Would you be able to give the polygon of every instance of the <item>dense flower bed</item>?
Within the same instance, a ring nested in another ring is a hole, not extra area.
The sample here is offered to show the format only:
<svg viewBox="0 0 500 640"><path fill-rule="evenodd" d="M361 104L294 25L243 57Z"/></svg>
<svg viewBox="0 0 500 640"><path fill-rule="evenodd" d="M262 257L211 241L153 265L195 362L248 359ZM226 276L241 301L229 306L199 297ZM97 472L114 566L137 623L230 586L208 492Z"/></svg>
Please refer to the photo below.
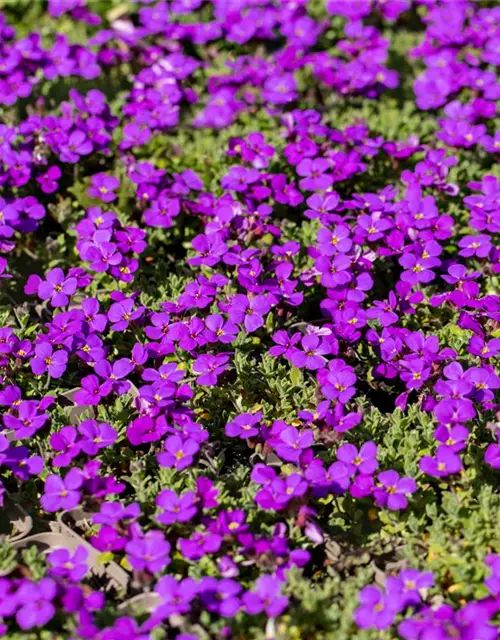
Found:
<svg viewBox="0 0 500 640"><path fill-rule="evenodd" d="M488 640L498 637L500 614L500 403L500 116L500 8L495 0L92 0L19 1L5 4L0 19L0 520L0 635L13 639L179 640L324 639Z"/></svg>

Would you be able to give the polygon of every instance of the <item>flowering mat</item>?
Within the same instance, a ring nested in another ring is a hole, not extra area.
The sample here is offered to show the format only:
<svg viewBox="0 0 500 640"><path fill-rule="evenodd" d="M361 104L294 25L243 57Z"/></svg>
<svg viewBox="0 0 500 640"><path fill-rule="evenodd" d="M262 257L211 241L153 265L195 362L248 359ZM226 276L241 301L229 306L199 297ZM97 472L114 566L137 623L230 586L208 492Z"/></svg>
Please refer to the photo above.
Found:
<svg viewBox="0 0 500 640"><path fill-rule="evenodd" d="M498 1L432 0L18 0L0 2L0 635L13 640L385 640L489 640L499 637L500 623L500 129L500 6Z"/></svg>

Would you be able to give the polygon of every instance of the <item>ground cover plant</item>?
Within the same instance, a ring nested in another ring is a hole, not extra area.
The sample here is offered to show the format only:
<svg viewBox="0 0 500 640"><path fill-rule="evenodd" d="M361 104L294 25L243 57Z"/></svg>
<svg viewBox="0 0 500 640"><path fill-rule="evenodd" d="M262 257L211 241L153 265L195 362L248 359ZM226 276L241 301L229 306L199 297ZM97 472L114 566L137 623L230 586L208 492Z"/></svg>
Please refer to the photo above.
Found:
<svg viewBox="0 0 500 640"><path fill-rule="evenodd" d="M495 0L128 0L17 0L0 5L0 636L17 639L178 640L301 640L326 639L489 640L499 636L500 586L500 169L500 78L500 8Z"/></svg>

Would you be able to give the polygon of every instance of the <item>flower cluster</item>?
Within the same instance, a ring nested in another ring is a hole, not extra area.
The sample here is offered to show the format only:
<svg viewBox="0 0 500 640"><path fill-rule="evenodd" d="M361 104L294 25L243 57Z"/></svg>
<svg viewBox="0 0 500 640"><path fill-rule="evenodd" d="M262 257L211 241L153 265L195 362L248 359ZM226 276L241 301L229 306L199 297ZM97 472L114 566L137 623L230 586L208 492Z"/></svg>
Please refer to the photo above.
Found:
<svg viewBox="0 0 500 640"><path fill-rule="evenodd" d="M0 407L0 503L3 526L0 542L0 636L29 632L99 640L171 638L338 638L386 630L405 639L498 637L493 621L500 608L500 545L494 515L500 508L497 485L500 462L500 195L497 102L500 97L500 8L471 0L141 0L108 5L83 0L49 0L21 13L9 2L0 15ZM38 534L23 541L15 506L36 516Z"/></svg>
<svg viewBox="0 0 500 640"><path fill-rule="evenodd" d="M402 621L398 626L399 636L406 640L423 640L430 637L456 638L497 638L497 631L492 622L500 607L496 582L500 557L491 555L486 558L486 562L492 569L493 575L485 580L485 584L490 592L490 596L477 601L471 602L457 610L446 604L434 607L423 604L434 584L432 573L428 572L422 573L414 569L403 570L396 576L387 578L383 591L375 586L367 586L359 594L360 605L354 613L356 624L361 628L385 629L392 625L398 614L409 607L415 610L412 616Z"/></svg>

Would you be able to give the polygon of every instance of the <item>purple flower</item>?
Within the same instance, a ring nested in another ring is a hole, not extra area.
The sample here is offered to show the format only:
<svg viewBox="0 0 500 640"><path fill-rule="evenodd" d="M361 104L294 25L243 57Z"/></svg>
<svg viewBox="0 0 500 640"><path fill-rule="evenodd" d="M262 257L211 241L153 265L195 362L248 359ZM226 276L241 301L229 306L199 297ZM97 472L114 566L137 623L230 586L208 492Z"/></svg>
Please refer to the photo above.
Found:
<svg viewBox="0 0 500 640"><path fill-rule="evenodd" d="M492 443L488 445L488 446L485 452L484 459L486 463L495 469L500 469L500 445Z"/></svg>
<svg viewBox="0 0 500 640"><path fill-rule="evenodd" d="M255 169L261 169L266 168L269 164L269 158L273 157L275 150L272 146L266 144L263 134L257 132L249 134L241 144L241 155L244 160L251 163Z"/></svg>
<svg viewBox="0 0 500 640"><path fill-rule="evenodd" d="M404 254L399 260L399 262L405 269L401 275L401 280L412 285L423 283L425 284L431 281L435 278L435 273L429 268L437 265L427 262L420 256L410 252Z"/></svg>
<svg viewBox="0 0 500 640"><path fill-rule="evenodd" d="M458 424L458 425L447 427L443 425L439 425L434 432L434 436L437 441L442 443L451 449L455 453L463 450L466 446L466 442L469 436L469 430L462 425Z"/></svg>
<svg viewBox="0 0 500 640"><path fill-rule="evenodd" d="M264 325L264 317L269 311L271 307L271 302L267 296L259 295L249 297L242 294L235 294L228 311L229 318L236 323L243 323L245 328L249 332L253 332Z"/></svg>
<svg viewBox="0 0 500 640"><path fill-rule="evenodd" d="M375 242L383 238L387 231L393 226L391 221L383 216L381 211L378 211L369 215L363 215L358 218L357 223L360 235L366 237L367 242Z"/></svg>
<svg viewBox="0 0 500 640"><path fill-rule="evenodd" d="M134 364L127 358L121 358L111 365L108 361L103 359L96 363L94 370L100 376L108 380L112 383L112 388L116 393L121 394L126 393L130 387L130 383L127 381L120 381L129 375L134 370Z"/></svg>
<svg viewBox="0 0 500 640"><path fill-rule="evenodd" d="M61 161L75 164L80 160L80 156L90 154L93 150L92 142L88 139L83 131L77 129L70 133L68 140L60 147L60 157Z"/></svg>
<svg viewBox="0 0 500 640"><path fill-rule="evenodd" d="M127 430L127 437L133 446L137 446L145 443L158 441L167 431L166 426L159 421L150 416L144 416L136 419L130 424Z"/></svg>
<svg viewBox="0 0 500 640"><path fill-rule="evenodd" d="M458 243L458 245L461 249L458 254L464 257L475 256L479 258L484 258L488 256L492 248L490 236L484 235L478 235L474 236L468 235L461 239Z"/></svg>
<svg viewBox="0 0 500 640"><path fill-rule="evenodd" d="M75 393L74 400L76 404L81 406L90 405L96 405L100 403L101 399L110 393L112 388L112 385L110 381L106 381L101 384L98 377L94 375L85 376L81 381L81 388Z"/></svg>
<svg viewBox="0 0 500 640"><path fill-rule="evenodd" d="M76 507L80 502L81 494L79 490L82 484L82 479L80 473L72 473L77 469L74 469L67 474L64 480L59 475L49 475L45 481L44 492L40 500L42 507L49 512L54 512L62 509L67 510Z"/></svg>
<svg viewBox="0 0 500 640"><path fill-rule="evenodd" d="M325 365L326 360L323 356L331 352L331 346L327 342L316 335L305 335L300 342L303 350L295 349L290 358L293 365L299 368L306 368L311 370L315 370L321 368Z"/></svg>
<svg viewBox="0 0 500 640"><path fill-rule="evenodd" d="M3 421L6 428L14 430L16 438L21 439L26 438L30 438L40 429L45 425L49 418L47 413L39 411L39 403L35 401L21 401L17 407L17 417L7 414L3 414Z"/></svg>
<svg viewBox="0 0 500 640"><path fill-rule="evenodd" d="M239 569L237 564L228 556L222 556L218 561L218 570L221 576L225 578L233 578L239 576Z"/></svg>
<svg viewBox="0 0 500 640"><path fill-rule="evenodd" d="M400 609L400 604L399 599L392 596L383 594L377 587L371 586L366 586L359 593L359 599L360 605L354 612L354 619L358 627L363 628L374 628L378 630L382 630L391 626L394 621L396 616Z"/></svg>
<svg viewBox="0 0 500 640"><path fill-rule="evenodd" d="M494 390L500 388L500 379L497 374L487 368L471 367L465 372L464 377L465 381L471 385L474 390L473 395L474 399L480 402L488 401L494 399Z"/></svg>
<svg viewBox="0 0 500 640"><path fill-rule="evenodd" d="M489 577L485 579L484 583L492 595L497 596L500 594L500 556L495 554L488 554L485 559L485 563L490 569L492 573Z"/></svg>
<svg viewBox="0 0 500 640"><path fill-rule="evenodd" d="M56 549L48 554L47 559L51 567L49 573L50 575L65 578L72 582L78 582L84 577L88 570L86 561L88 557L88 550L82 546L78 546L72 556L68 549Z"/></svg>
<svg viewBox="0 0 500 640"><path fill-rule="evenodd" d="M286 596L281 595L282 583L275 577L268 575L262 575L256 582L254 590L244 593L242 598L243 606L249 615L257 615L263 612L269 617L276 617L280 615L288 605L289 601Z"/></svg>
<svg viewBox="0 0 500 640"><path fill-rule="evenodd" d="M248 525L245 523L246 513L242 510L235 510L231 511L220 511L217 518L217 529L219 533L223 533L225 535L235 535L243 533L248 529Z"/></svg>
<svg viewBox="0 0 500 640"><path fill-rule="evenodd" d="M123 139L119 145L120 149L129 149L135 146L141 146L147 144L151 137L151 130L147 127L134 122L126 124L123 128Z"/></svg>
<svg viewBox="0 0 500 640"><path fill-rule="evenodd" d="M16 614L16 622L22 630L26 631L36 627L45 627L50 620L54 617L56 610L53 600L57 597L57 584L49 577L41 579L38 583L26 581L21 584L16 594L16 599L21 605Z"/></svg>
<svg viewBox="0 0 500 640"><path fill-rule="evenodd" d="M93 240L82 244L80 254L83 259L90 263L89 268L98 273L103 273L119 265L123 262L123 257L120 253L116 244L108 241L111 234L106 231L100 231L94 234Z"/></svg>
<svg viewBox="0 0 500 640"><path fill-rule="evenodd" d="M322 227L318 232L317 238L318 240L318 247L323 255L328 256L332 256L338 253L346 253L352 248L352 242L350 238L351 233L350 228L345 225L337 225L332 230Z"/></svg>
<svg viewBox="0 0 500 640"><path fill-rule="evenodd" d="M281 430L276 438L271 438L270 443L273 447L277 455L284 460L292 462L298 462L302 451L307 448L312 446L314 440L314 436L312 430L307 430L300 432L294 426L286 426Z"/></svg>
<svg viewBox="0 0 500 640"><path fill-rule="evenodd" d="M197 501L195 492L189 491L179 497L174 490L167 489L159 493L156 499L156 505L164 511L156 516L156 520L164 525L168 525L177 522L187 522L191 520L197 512L197 508L196 503Z"/></svg>
<svg viewBox="0 0 500 640"><path fill-rule="evenodd" d="M131 520L138 518L141 513L140 506L136 503L132 503L126 506L125 506L118 502L106 502L101 505L99 513L94 514L92 519L93 523L110 524L114 524L120 521Z"/></svg>
<svg viewBox="0 0 500 640"><path fill-rule="evenodd" d="M173 467L178 470L181 470L192 465L194 458L199 449L199 445L195 440L188 438L184 440L179 436L175 435L168 437L165 441L164 452L158 454L157 459L160 466L169 467Z"/></svg>
<svg viewBox="0 0 500 640"><path fill-rule="evenodd" d="M197 497L201 504L202 508L209 509L217 507L219 503L217 499L218 493L219 495L219 490L215 488L213 482L209 479L202 476L197 478Z"/></svg>
<svg viewBox="0 0 500 640"><path fill-rule="evenodd" d="M398 627L399 635L408 640L423 639L431 633L436 638L450 638L450 633L465 640L481 639L494 640L497 634L496 628L489 623L495 612L495 604L489 598L478 601L472 601L460 609L456 610L450 605L443 605L436 607L424 607L415 615L402 621Z"/></svg>
<svg viewBox="0 0 500 640"><path fill-rule="evenodd" d="M58 166L51 166L42 174L36 178L37 181L40 185L41 189L44 193L49 194L55 192L58 188L58 180L62 177L62 172Z"/></svg>
<svg viewBox="0 0 500 640"><path fill-rule="evenodd" d="M459 422L462 423L469 421L477 415L473 404L469 399L451 398L445 398L447 399L440 400L433 409L433 413L440 423L447 425L451 425Z"/></svg>
<svg viewBox="0 0 500 640"><path fill-rule="evenodd" d="M31 369L35 375L41 375L46 372L53 378L56 379L60 378L65 372L68 359L68 355L66 351L62 349L53 352L53 347L47 343L42 343L35 346L35 354L30 363Z"/></svg>
<svg viewBox="0 0 500 640"><path fill-rule="evenodd" d="M15 339L15 336L12 329L9 327L7 328L0 328L0 354L11 354L13 347L13 343Z"/></svg>
<svg viewBox="0 0 500 640"><path fill-rule="evenodd" d="M100 306L97 298L87 298L81 301L82 310L85 315L85 320L88 324L91 330L99 333L103 333L107 324L107 319L105 314L99 313Z"/></svg>
<svg viewBox="0 0 500 640"><path fill-rule="evenodd" d="M125 537L121 535L111 526L104 525L99 530L97 535L91 536L90 541L95 548L103 552L108 551L115 552L113 551L123 550L127 541Z"/></svg>
<svg viewBox="0 0 500 640"><path fill-rule="evenodd" d="M333 177L330 175L325 173L330 169L330 164L326 159L320 158L313 159L305 158L298 165L296 169L298 175L303 177L303 179L299 181L300 188L309 191L323 191L329 188L333 183Z"/></svg>
<svg viewBox="0 0 500 640"><path fill-rule="evenodd" d="M221 184L224 189L232 190L238 192L243 192L247 190L249 185L256 183L260 176L258 171L254 169L250 169L242 166L232 166L228 174L221 179Z"/></svg>
<svg viewBox="0 0 500 640"><path fill-rule="evenodd" d="M174 614L185 614L190 611L192 602L197 595L199 590L199 586L192 578L188 578L178 581L172 576L168 575L162 577L157 583L155 587L155 592L158 593L161 599L161 603L155 610L153 615L155 619L163 619Z"/></svg>
<svg viewBox="0 0 500 640"><path fill-rule="evenodd" d="M219 581L211 577L203 577L199 584L199 594L201 603L204 608L223 617L234 617L241 607L241 603L238 596L242 590L241 585L236 581L229 579L223 579Z"/></svg>
<svg viewBox="0 0 500 640"><path fill-rule="evenodd" d="M213 386L217 384L217 377L226 370L228 366L229 356L224 354L217 354L215 355L207 354L198 357L192 366L193 370L197 375L197 383L204 386Z"/></svg>
<svg viewBox="0 0 500 640"><path fill-rule="evenodd" d="M377 318L382 326L386 327L396 323L399 319L395 310L397 306L397 302L396 295L391 291L388 296L388 300L383 302L377 301L374 302L374 307L367 310L367 318Z"/></svg>
<svg viewBox="0 0 500 640"><path fill-rule="evenodd" d="M323 196L319 194L315 194L309 197L306 202L310 209L306 210L304 214L307 218L312 219L319 218L328 221L329 212L335 210L339 204L340 198L336 192L328 192ZM328 231L328 235L324 235L324 231L322 228L318 233L318 242L321 234L322 242L329 237L333 248L337 248L340 252L348 251L352 243L346 240L344 233L344 226L339 234ZM335 250L330 253L332 255L337 252ZM333 218L336 214L331 214Z"/></svg>
<svg viewBox="0 0 500 640"><path fill-rule="evenodd" d="M341 360L334 360L329 363L329 370L327 374L325 383L322 387L322 392L325 397L331 400L337 400L343 404L347 403L355 393L354 385L357 379L353 369Z"/></svg>
<svg viewBox="0 0 500 640"><path fill-rule="evenodd" d="M337 458L347 465L351 475L357 472L361 474L372 474L379 466L376 458L377 454L377 445L372 441L364 443L359 450L352 444L342 444L337 451Z"/></svg>
<svg viewBox="0 0 500 640"><path fill-rule="evenodd" d="M408 505L407 496L413 493L418 489L415 480L409 477L401 478L397 472L392 470L388 470L380 473L377 478L377 484L373 490L373 495L377 506L386 507L391 510L398 510L405 509Z"/></svg>
<svg viewBox="0 0 500 640"><path fill-rule="evenodd" d="M208 554L217 553L221 547L223 539L219 534L195 532L189 539L179 538L178 545L183 556L189 560L196 561Z"/></svg>
<svg viewBox="0 0 500 640"><path fill-rule="evenodd" d="M500 338L493 338L486 342L482 336L474 335L469 340L468 352L481 358L488 359L500 353Z"/></svg>
<svg viewBox="0 0 500 640"><path fill-rule="evenodd" d="M225 428L225 432L228 437L238 437L242 439L245 439L257 436L259 433L260 422L262 418L262 412L258 412L254 414L245 413L238 416L232 421L226 424Z"/></svg>
<svg viewBox="0 0 500 640"><path fill-rule="evenodd" d="M75 293L77 286L77 279L73 277L65 277L63 270L58 267L47 272L45 281L42 280L38 286L38 295L43 300L50 299L52 307L60 307L67 306L69 302L69 297Z"/></svg>
<svg viewBox="0 0 500 640"><path fill-rule="evenodd" d="M417 606L423 601L419 591L431 588L434 584L433 576L431 572L421 572L415 569L411 569L402 570L398 576L388 577L385 586L388 596L400 601L400 607L403 608L412 605Z"/></svg>
<svg viewBox="0 0 500 640"><path fill-rule="evenodd" d="M108 423L99 423L94 420L85 420L78 425L78 431L82 437L79 443L81 450L88 455L93 456L97 454L100 449L110 446L116 441L118 434Z"/></svg>
<svg viewBox="0 0 500 640"><path fill-rule="evenodd" d="M261 97L266 101L274 105L279 105L288 103L296 99L297 93L297 83L292 73L285 73L281 74L272 74L265 82Z"/></svg>
<svg viewBox="0 0 500 640"><path fill-rule="evenodd" d="M400 366L404 368L400 371L400 378L405 381L407 389L418 389L422 387L425 382L431 375L431 368L426 365L425 361L417 357L412 357L407 360L401 360Z"/></svg>
<svg viewBox="0 0 500 640"><path fill-rule="evenodd" d="M333 462L326 471L321 461L314 460L306 469L305 475L307 479L311 484L313 488L313 495L322 497L325 496L330 492L341 495L349 488L350 480L350 476L349 467L341 461Z"/></svg>
<svg viewBox="0 0 500 640"><path fill-rule="evenodd" d="M338 254L331 258L324 256L320 256L316 259L315 268L320 275L321 273L320 281L323 286L327 288L333 288L340 287L349 283L352 279L352 275L350 271L351 267L351 261L345 254Z"/></svg>
<svg viewBox="0 0 500 640"><path fill-rule="evenodd" d="M305 494L308 488L308 483L299 473L293 473L285 478L276 477L255 495L255 501L262 509L269 510L269 509L278 510L285 508L294 497L299 497ZM254 473L252 471L252 479L256 482Z"/></svg>
<svg viewBox="0 0 500 640"><path fill-rule="evenodd" d="M126 544L125 549L127 555L127 559L133 569L140 571L146 570L153 574L161 571L171 562L170 555L171 546L161 531L155 530L151 530L143 536L135 537Z"/></svg>
<svg viewBox="0 0 500 640"><path fill-rule="evenodd" d="M112 304L108 312L108 319L112 324L111 329L115 331L123 331L128 328L129 323L141 317L144 310L142 306L137 309L134 309L134 301L131 299L126 299L122 301Z"/></svg>
<svg viewBox="0 0 500 640"><path fill-rule="evenodd" d="M58 452L57 454L53 459L52 464L56 467L64 467L69 465L74 458L78 456L81 450L80 444L77 440L78 436L77 430L73 427L67 426L55 433L51 434L50 439L50 444L53 450Z"/></svg>
<svg viewBox="0 0 500 640"><path fill-rule="evenodd" d="M222 257L228 250L222 238L223 237L216 233L208 236L201 234L195 237L192 241L192 248L201 255L189 259L186 261L193 266L204 265L210 266L212 267L219 263Z"/></svg>
<svg viewBox="0 0 500 640"><path fill-rule="evenodd" d="M185 375L185 371L177 368L177 364L172 362L173 363L167 363L159 367L159 369L152 369L148 368L143 371L142 378L145 380L150 381L162 387L167 384L180 382Z"/></svg>
<svg viewBox="0 0 500 640"><path fill-rule="evenodd" d="M88 195L93 198L97 198L106 203L114 201L118 196L114 192L120 185L119 179L114 176L111 176L104 173L93 174L91 178L91 185L87 191Z"/></svg>
<svg viewBox="0 0 500 640"><path fill-rule="evenodd" d="M274 357L282 355L286 358L291 358L291 357L295 350L294 345L298 343L301 339L301 334L297 332L291 336L285 330L281 330L272 335L272 339L277 346L271 347L269 350L269 354Z"/></svg>
<svg viewBox="0 0 500 640"><path fill-rule="evenodd" d="M3 458L2 464L13 473L16 477L23 481L28 480L32 476L36 476L40 475L44 467L42 456L29 456L29 448L21 446L19 447L11 447L5 450L4 456L0 456L0 460ZM0 451L2 447L2 443L0 443Z"/></svg>
<svg viewBox="0 0 500 640"><path fill-rule="evenodd" d="M207 316L205 320L206 331L204 333L205 338L210 342L219 342L226 344L234 342L239 331L238 327L231 321L225 321L221 315L217 314Z"/></svg>
<svg viewBox="0 0 500 640"><path fill-rule="evenodd" d="M181 208L181 204L179 198L168 198L163 195L161 195L151 203L150 207L145 210L143 218L146 225L158 227L169 228L173 225L173 218L180 214Z"/></svg>

